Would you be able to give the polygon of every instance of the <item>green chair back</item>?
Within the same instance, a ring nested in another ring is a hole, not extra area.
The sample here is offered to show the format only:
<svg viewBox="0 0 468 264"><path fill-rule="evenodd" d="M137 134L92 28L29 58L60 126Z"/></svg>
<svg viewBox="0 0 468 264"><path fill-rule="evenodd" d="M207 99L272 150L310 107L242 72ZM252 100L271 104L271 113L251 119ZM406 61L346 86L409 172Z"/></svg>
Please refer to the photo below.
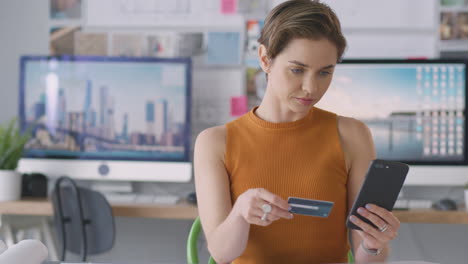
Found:
<svg viewBox="0 0 468 264"><path fill-rule="evenodd" d="M348 263L352 264L355 263L353 254L351 250L349 250L348 253Z"/></svg>
<svg viewBox="0 0 468 264"><path fill-rule="evenodd" d="M187 263L190 264L199 264L198 251L197 246L198 238L202 229L201 227L201 223L199 217L197 217L193 223L190 231L189 234L187 242ZM217 264L216 263L210 256L208 264L212 264Z"/></svg>
<svg viewBox="0 0 468 264"><path fill-rule="evenodd" d="M193 223L190 231L189 234L187 242L187 263L190 264L199 264L198 253L197 245L199 235L202 229L201 227L201 223L199 217L197 217ZM354 258L352 253L351 250L348 253L348 262L350 263L354 263ZM210 256L208 264L212 264L217 264L216 263Z"/></svg>

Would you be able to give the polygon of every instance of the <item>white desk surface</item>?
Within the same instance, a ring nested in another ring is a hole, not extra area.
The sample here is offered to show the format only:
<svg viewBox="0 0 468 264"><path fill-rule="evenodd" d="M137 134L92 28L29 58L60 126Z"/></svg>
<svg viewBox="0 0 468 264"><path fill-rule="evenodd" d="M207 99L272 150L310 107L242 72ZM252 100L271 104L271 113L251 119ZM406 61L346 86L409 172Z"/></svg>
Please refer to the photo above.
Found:
<svg viewBox="0 0 468 264"><path fill-rule="evenodd" d="M438 263L429 262L421 261L394 261L390 262L380 263L382 264L440 264ZM75 263L65 262L45 262L42 264L113 264L111 263L95 263L91 262L79 263L73 262ZM178 264L176 263L153 263L156 264ZM373 263L376 264L380 264L378 263ZM345 264L347 263L343 263L341 264ZM133 262L132 264L134 264Z"/></svg>

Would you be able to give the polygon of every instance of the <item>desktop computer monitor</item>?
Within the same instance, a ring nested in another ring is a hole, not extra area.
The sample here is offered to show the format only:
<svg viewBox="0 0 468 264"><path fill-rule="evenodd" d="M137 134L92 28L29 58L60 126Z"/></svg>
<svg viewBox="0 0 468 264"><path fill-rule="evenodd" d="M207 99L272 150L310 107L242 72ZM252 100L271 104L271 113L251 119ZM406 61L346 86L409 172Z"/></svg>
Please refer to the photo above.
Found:
<svg viewBox="0 0 468 264"><path fill-rule="evenodd" d="M348 60L338 64L334 72L333 80L327 92L316 106L343 116L353 117L364 122L371 130L378 158L404 162L412 165L405 184L426 185L459 185L468 183L468 160L466 142L467 62L459 60Z"/></svg>
<svg viewBox="0 0 468 264"><path fill-rule="evenodd" d="M19 108L20 124L23 130L32 129L32 138L25 146L24 157L20 160L19 172L40 172L53 177L64 175L80 179L100 179L128 181L159 181L182 182L190 181L192 170L189 153L191 136L190 115L191 87L191 61L187 58L172 59L70 56L51 57L47 56L25 56L21 58Z"/></svg>

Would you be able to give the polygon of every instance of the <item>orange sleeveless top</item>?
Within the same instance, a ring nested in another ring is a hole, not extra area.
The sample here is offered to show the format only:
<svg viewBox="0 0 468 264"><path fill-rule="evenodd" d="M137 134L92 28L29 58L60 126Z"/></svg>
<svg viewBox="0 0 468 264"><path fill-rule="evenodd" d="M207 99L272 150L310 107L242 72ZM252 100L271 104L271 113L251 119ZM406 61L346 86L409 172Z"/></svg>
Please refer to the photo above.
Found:
<svg viewBox="0 0 468 264"><path fill-rule="evenodd" d="M272 123L261 119L254 114L255 108L245 115L226 124L226 149L225 164L230 180L231 199L234 203L240 195L250 188L264 188L286 200L290 196L335 202L333 208L328 218L295 215L292 220L281 219L266 227L251 225L248 243L242 255L232 263L239 264L329 263L346 262L349 245L345 222L347 214L347 171L339 136L337 115L314 107L310 111L307 116L297 121L284 123Z"/></svg>

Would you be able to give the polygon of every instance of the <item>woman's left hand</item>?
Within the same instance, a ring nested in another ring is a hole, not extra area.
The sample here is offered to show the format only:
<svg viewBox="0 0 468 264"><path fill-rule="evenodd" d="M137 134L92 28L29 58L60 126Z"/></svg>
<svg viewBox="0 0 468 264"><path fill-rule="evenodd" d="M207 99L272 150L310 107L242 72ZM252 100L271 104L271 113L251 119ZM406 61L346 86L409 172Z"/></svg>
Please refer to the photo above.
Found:
<svg viewBox="0 0 468 264"><path fill-rule="evenodd" d="M373 204L367 204L365 208L361 207L358 209L358 213L379 228L376 228L368 224L355 216L351 216L350 219L353 223L362 229L364 231L358 231L361 236L363 240L363 244L366 248L371 249L382 249L387 246L387 244L398 236L398 231L400 227L400 222L397 217L394 216L393 213L383 208Z"/></svg>

